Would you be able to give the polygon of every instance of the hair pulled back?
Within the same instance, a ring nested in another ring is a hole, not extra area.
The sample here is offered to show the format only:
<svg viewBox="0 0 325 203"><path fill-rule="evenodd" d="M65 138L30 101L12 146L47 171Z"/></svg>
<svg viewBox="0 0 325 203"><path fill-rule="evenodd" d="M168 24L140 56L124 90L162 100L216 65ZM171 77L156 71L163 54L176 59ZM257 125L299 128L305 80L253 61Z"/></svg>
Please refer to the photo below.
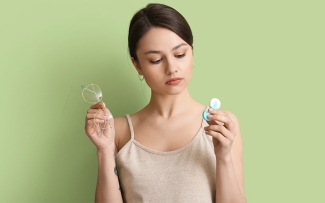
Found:
<svg viewBox="0 0 325 203"><path fill-rule="evenodd" d="M181 38L193 48L193 37L191 29L185 18L176 10L166 5L162 4L148 4L146 7L138 11L133 17L130 22L128 37L128 44L130 56L137 60L138 60L136 53L137 47L138 42L142 36L146 34L152 27L159 27L168 29L172 31L176 34Z"/></svg>

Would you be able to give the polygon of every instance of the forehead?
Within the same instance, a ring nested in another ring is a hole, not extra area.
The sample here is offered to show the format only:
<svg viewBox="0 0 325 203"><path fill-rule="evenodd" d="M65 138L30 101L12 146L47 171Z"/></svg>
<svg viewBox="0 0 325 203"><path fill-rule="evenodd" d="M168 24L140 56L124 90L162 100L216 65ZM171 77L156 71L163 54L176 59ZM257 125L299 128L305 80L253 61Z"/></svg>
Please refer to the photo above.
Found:
<svg viewBox="0 0 325 203"><path fill-rule="evenodd" d="M162 28L151 28L139 41L137 51L141 51L156 50L163 50L161 51L167 50L169 51L176 46L182 43L187 43L175 33L172 31L168 29Z"/></svg>

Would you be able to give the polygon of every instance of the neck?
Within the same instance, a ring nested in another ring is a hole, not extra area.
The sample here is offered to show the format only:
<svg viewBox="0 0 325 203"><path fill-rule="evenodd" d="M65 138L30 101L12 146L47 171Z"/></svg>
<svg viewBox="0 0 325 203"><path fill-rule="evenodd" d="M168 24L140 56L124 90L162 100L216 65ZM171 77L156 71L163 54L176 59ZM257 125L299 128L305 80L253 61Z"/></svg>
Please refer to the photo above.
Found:
<svg viewBox="0 0 325 203"><path fill-rule="evenodd" d="M157 93L153 91L151 93L151 98L149 103L146 107L146 110L150 112L151 115L156 115L160 116L164 118L168 118L172 117L177 116L189 110L194 103L195 102L191 96L190 95L187 88L181 93L176 95L164 95Z"/></svg>

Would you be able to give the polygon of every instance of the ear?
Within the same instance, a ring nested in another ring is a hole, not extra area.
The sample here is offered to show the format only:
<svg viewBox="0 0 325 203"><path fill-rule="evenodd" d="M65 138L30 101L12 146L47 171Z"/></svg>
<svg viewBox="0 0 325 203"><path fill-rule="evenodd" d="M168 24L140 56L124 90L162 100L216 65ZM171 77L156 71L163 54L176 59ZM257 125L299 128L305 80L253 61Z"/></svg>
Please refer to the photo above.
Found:
<svg viewBox="0 0 325 203"><path fill-rule="evenodd" d="M142 72L140 65L138 61L133 58L135 57L131 57L131 60L139 75L143 75Z"/></svg>

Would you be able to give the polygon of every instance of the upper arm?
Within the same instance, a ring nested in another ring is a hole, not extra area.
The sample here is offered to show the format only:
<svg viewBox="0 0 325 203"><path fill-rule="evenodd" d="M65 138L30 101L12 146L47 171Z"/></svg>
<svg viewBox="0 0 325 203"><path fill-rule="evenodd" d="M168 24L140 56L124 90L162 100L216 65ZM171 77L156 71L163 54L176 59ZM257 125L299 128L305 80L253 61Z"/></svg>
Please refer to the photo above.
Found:
<svg viewBox="0 0 325 203"><path fill-rule="evenodd" d="M128 119L124 116L120 117L114 118L115 136L115 153L117 154L122 147L130 140L130 132L127 120Z"/></svg>
<svg viewBox="0 0 325 203"><path fill-rule="evenodd" d="M227 113L236 126L236 135L232 145L231 154L234 166L237 179L239 186L240 189L243 195L245 196L244 187L244 171L243 156L242 137L238 120L236 116L232 113L231 112L227 112Z"/></svg>

